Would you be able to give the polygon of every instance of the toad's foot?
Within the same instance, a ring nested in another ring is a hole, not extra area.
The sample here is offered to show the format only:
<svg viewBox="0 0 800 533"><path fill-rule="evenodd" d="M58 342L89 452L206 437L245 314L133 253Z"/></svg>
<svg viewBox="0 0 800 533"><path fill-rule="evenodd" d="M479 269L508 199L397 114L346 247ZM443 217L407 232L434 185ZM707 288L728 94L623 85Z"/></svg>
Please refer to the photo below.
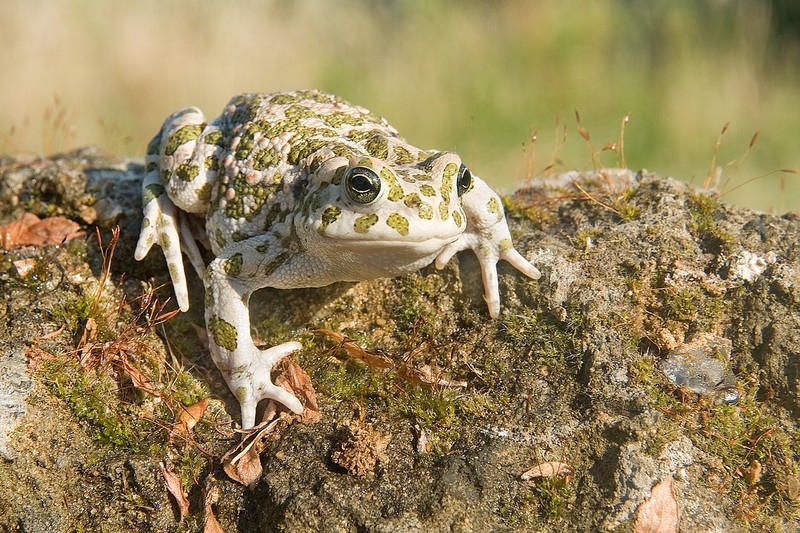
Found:
<svg viewBox="0 0 800 533"><path fill-rule="evenodd" d="M262 351L253 345L248 349L245 357L251 362L239 368L232 369L227 379L230 388L241 405L242 429L249 429L255 425L256 411L257 404L263 399L271 399L284 405L297 414L304 412L300 401L290 392L272 382L271 375L272 368L287 355L301 349L301 344L297 342L287 342Z"/></svg>

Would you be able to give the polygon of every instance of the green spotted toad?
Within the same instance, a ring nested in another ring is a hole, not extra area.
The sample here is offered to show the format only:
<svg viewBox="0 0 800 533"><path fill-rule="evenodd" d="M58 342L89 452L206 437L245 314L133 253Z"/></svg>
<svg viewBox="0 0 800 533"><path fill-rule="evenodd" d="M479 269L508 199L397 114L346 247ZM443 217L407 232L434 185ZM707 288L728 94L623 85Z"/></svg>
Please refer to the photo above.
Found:
<svg viewBox="0 0 800 533"><path fill-rule="evenodd" d="M496 318L500 312L496 263L503 258L529 278L538 279L541 273L514 249L499 195L469 171L455 153L419 149L407 143L386 120L331 95L315 91L269 93L234 96L217 119L209 123L199 109L190 106L169 116L148 147L143 192L144 218L135 256L140 261L155 243L162 247L180 310L187 311L189 302L182 252L189 258L205 285L205 315L211 355L241 406L242 428L254 426L257 402L270 397L299 414L304 406L293 394L271 382L271 369L283 357L301 348L299 342L288 342L263 350L256 347L251 337L248 304L251 292L264 287L284 288L319 287L339 281L357 281L412 272L435 261L441 269L457 251L472 249L479 260L489 314ZM210 247L215 259L206 267L196 243Z"/></svg>

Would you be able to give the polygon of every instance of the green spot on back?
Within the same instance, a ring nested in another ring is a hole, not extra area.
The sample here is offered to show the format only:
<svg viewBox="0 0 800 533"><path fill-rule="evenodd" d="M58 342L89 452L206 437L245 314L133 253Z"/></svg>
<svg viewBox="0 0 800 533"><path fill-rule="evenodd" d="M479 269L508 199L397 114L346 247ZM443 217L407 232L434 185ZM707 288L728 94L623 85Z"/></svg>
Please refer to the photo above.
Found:
<svg viewBox="0 0 800 533"><path fill-rule="evenodd" d="M150 184L143 188L143 195L142 199L143 205L147 204L152 200L157 198L164 193L164 187L159 184Z"/></svg>
<svg viewBox="0 0 800 533"><path fill-rule="evenodd" d="M449 163L444 169L442 178L441 195L444 201L448 203L450 202L450 195L454 187L454 177L458 171L458 166L454 163Z"/></svg>
<svg viewBox="0 0 800 533"><path fill-rule="evenodd" d="M175 131L169 138L164 154L168 156L174 154L179 147L187 142L194 141L199 137L205 125L203 124L190 124L182 127Z"/></svg>
<svg viewBox="0 0 800 533"><path fill-rule="evenodd" d="M204 141L207 144L211 144L219 146L222 146L223 140L222 132L217 130L218 131L213 131L209 133L205 136Z"/></svg>
<svg viewBox="0 0 800 533"><path fill-rule="evenodd" d="M269 276L288 259L289 255L286 251L277 256L271 261L267 264L264 270L264 276Z"/></svg>
<svg viewBox="0 0 800 533"><path fill-rule="evenodd" d="M274 104L280 105L284 105L296 103L300 101L301 97L297 95L293 94L279 93L270 98L269 103Z"/></svg>
<svg viewBox="0 0 800 533"><path fill-rule="evenodd" d="M253 168L260 171L265 169L269 166L277 165L280 161L280 157L276 150L272 147L265 147L258 152L253 158L252 165Z"/></svg>
<svg viewBox="0 0 800 533"><path fill-rule="evenodd" d="M408 165L415 162L416 160L409 150L402 146L398 145L394 145L392 148L394 162L399 165Z"/></svg>
<svg viewBox="0 0 800 533"><path fill-rule="evenodd" d="M430 197L432 197L436 195L436 190L431 186L427 184L424 184L419 187L420 192L425 196Z"/></svg>
<svg viewBox="0 0 800 533"><path fill-rule="evenodd" d="M152 139L148 145L146 153L148 155L158 155L160 147L161 141L161 137L162 136L158 135Z"/></svg>
<svg viewBox="0 0 800 533"><path fill-rule="evenodd" d="M376 135L367 141L364 146L368 153L372 156L379 159L386 160L388 156L388 143L386 138L382 135Z"/></svg>
<svg viewBox="0 0 800 533"><path fill-rule="evenodd" d="M422 202L419 196L419 194L415 193L410 193L404 197L403 201L406 206L413 208L418 207Z"/></svg>
<svg viewBox="0 0 800 533"><path fill-rule="evenodd" d="M204 183L201 187L196 190L196 194L200 200L204 203L208 203L210 200L212 189L212 185L209 183Z"/></svg>
<svg viewBox="0 0 800 533"><path fill-rule="evenodd" d="M448 203L442 201L439 205L439 214L442 221L447 221L449 218L449 210Z"/></svg>
<svg viewBox="0 0 800 533"><path fill-rule="evenodd" d="M183 163L177 167L175 171L175 175L182 181L191 181L195 179L199 173L199 167L196 165L188 163Z"/></svg>
<svg viewBox="0 0 800 533"><path fill-rule="evenodd" d="M241 272L243 261L243 257L241 253L236 253L225 261L224 265L224 269L226 273L230 276L235 277L239 276Z"/></svg>
<svg viewBox="0 0 800 533"><path fill-rule="evenodd" d="M420 218L427 220L433 220L433 209L431 205L425 202L421 202L418 208L418 213Z"/></svg>

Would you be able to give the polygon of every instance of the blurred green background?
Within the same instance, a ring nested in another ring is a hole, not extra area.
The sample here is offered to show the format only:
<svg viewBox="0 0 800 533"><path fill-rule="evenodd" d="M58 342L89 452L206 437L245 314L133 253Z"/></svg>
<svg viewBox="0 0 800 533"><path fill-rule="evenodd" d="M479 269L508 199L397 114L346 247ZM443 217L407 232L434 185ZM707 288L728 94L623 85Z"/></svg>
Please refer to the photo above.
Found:
<svg viewBox="0 0 800 533"><path fill-rule="evenodd" d="M90 143L141 159L146 143L169 113L185 105L197 105L214 118L233 94L314 87L333 92L387 117L402 135L418 146L459 151L476 173L506 191L543 172L556 151L557 170L620 164L620 154L607 151L594 161L588 143L579 135L575 109L596 151L619 139L622 118L631 113L624 138L626 164L703 184L714 162L714 147L725 123L729 123L715 162L723 169L718 185L728 201L777 212L800 209L800 176L777 170L800 168L800 1L702 0L575 0L443 1L417 0L171 1L0 1L0 153L53 153ZM748 153L752 137L759 130L758 140Z"/></svg>

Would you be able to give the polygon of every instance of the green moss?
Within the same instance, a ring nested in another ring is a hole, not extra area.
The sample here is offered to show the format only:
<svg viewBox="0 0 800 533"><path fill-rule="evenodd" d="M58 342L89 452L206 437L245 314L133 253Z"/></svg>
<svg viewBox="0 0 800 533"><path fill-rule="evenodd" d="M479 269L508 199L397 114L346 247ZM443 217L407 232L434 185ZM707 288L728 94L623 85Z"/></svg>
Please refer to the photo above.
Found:
<svg viewBox="0 0 800 533"><path fill-rule="evenodd" d="M202 472L208 463L206 456L192 446L183 451L177 458L176 462L177 472L181 479L182 486L186 488L195 486L197 484Z"/></svg>
<svg viewBox="0 0 800 533"><path fill-rule="evenodd" d="M316 390L336 401L363 403L368 410L372 406L383 408L392 403L390 390L391 380L388 372L372 369L357 361L349 360L339 365L325 365L313 373L312 379Z"/></svg>
<svg viewBox="0 0 800 533"><path fill-rule="evenodd" d="M708 295L698 284L680 287L668 286L659 292L661 299L661 316L674 320L691 323L693 329L697 331L709 331L718 323L724 310L725 303L722 296Z"/></svg>
<svg viewBox="0 0 800 533"><path fill-rule="evenodd" d="M183 405L188 406L210 396L210 393L206 383L200 381L188 371L182 370L177 375L172 383L171 390L171 394L173 399Z"/></svg>
<svg viewBox="0 0 800 533"><path fill-rule="evenodd" d="M526 348L531 360L539 367L545 367L552 372L560 372L576 364L580 359L582 350L581 343L582 332L585 326L585 318L579 308L573 305L568 305L564 321L557 320L550 312L536 312L528 309L524 314L508 313L502 315L502 326L512 345Z"/></svg>
<svg viewBox="0 0 800 533"><path fill-rule="evenodd" d="M641 209L635 204L634 199L638 190L632 188L624 191L615 198L610 201L611 206L622 220L626 222L632 221L638 219L641 214Z"/></svg>
<svg viewBox="0 0 800 533"><path fill-rule="evenodd" d="M722 229L715 217L716 212L719 207L719 201L717 197L700 193L694 193L689 198L687 207L690 213L691 219L690 230L706 250L716 254L723 253L731 253L735 247L735 238L728 232Z"/></svg>
<svg viewBox="0 0 800 533"><path fill-rule="evenodd" d="M538 225L543 225L553 219L553 213L548 209L532 204L528 204L518 199L503 196L501 198L506 213L509 217L526 219Z"/></svg>
<svg viewBox="0 0 800 533"><path fill-rule="evenodd" d="M399 300L392 308L392 317L402 338L408 339L412 334L418 337L440 340L442 333L437 326L439 319L438 313L435 303L442 291L442 279L438 276L426 276L414 273L396 279L394 283Z"/></svg>
<svg viewBox="0 0 800 533"><path fill-rule="evenodd" d="M77 362L58 357L44 362L38 374L48 386L55 396L63 400L78 419L85 424L93 440L116 447L140 451L152 444L159 445L152 439L145 439L144 435L152 430L141 418L131 415L127 406L120 403L118 384L109 374L100 370L90 371L83 369Z"/></svg>
<svg viewBox="0 0 800 533"><path fill-rule="evenodd" d="M553 522L564 518L575 500L576 494L572 484L563 476L552 476L538 479L533 485L532 490L536 502L536 506L540 517L547 522Z"/></svg>
<svg viewBox="0 0 800 533"><path fill-rule="evenodd" d="M407 387L407 395L400 406L400 411L408 417L424 427L433 428L444 428L452 426L456 420L456 392L447 389L435 391L428 387Z"/></svg>
<svg viewBox="0 0 800 533"><path fill-rule="evenodd" d="M264 316L264 318L256 323L251 325L254 337L266 346L275 346L295 337L293 330L288 323L272 313L258 313L258 316Z"/></svg>
<svg viewBox="0 0 800 533"><path fill-rule="evenodd" d="M94 300L75 293L70 293L68 301L55 305L50 314L53 320L73 335L77 335L81 332L87 321L92 315L92 310L94 306Z"/></svg>
<svg viewBox="0 0 800 533"><path fill-rule="evenodd" d="M603 234L603 230L595 227L593 228L581 229L576 232L574 237L577 242L579 248L586 251L596 239Z"/></svg>

